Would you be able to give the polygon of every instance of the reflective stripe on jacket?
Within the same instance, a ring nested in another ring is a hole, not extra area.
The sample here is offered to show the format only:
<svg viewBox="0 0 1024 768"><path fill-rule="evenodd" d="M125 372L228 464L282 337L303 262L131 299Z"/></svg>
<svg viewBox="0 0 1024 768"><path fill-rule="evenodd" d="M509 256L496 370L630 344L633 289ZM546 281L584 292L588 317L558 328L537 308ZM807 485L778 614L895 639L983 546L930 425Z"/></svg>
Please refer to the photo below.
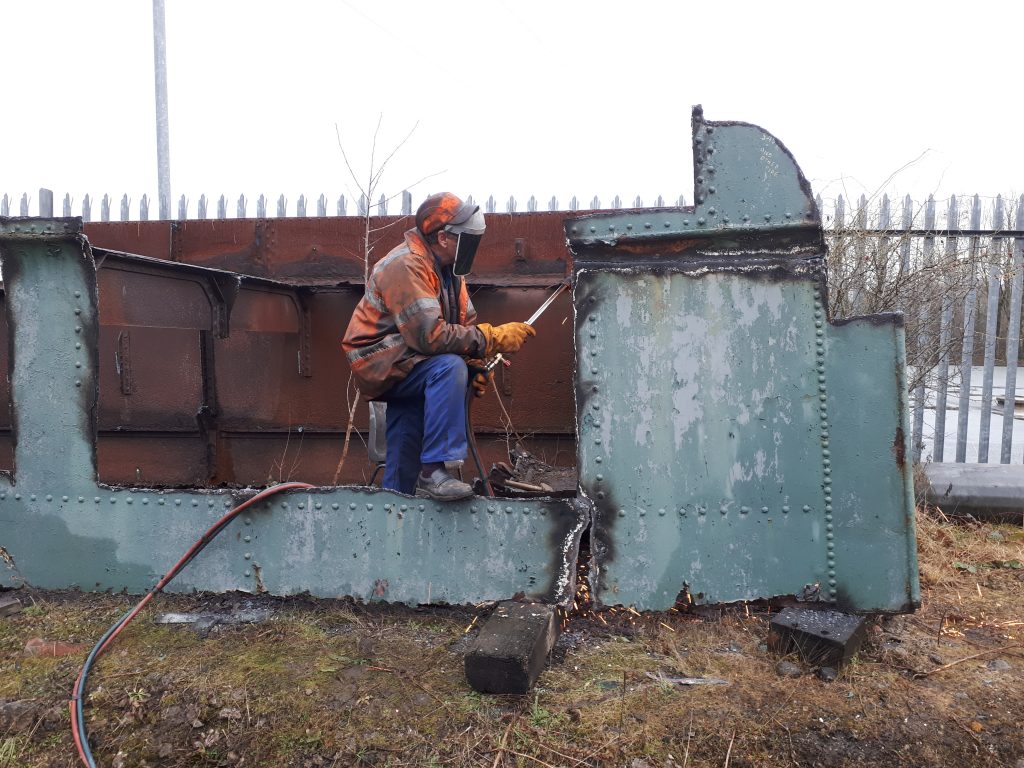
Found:
<svg viewBox="0 0 1024 768"><path fill-rule="evenodd" d="M405 242L394 249L375 266L366 285L364 295L355 308L344 337L342 345L358 387L363 396L369 399L377 398L406 376L417 363L431 355L450 353L482 358L486 342L481 332L472 325L476 317L464 280L454 276L450 292L445 290L432 253L416 229L405 232Z"/></svg>

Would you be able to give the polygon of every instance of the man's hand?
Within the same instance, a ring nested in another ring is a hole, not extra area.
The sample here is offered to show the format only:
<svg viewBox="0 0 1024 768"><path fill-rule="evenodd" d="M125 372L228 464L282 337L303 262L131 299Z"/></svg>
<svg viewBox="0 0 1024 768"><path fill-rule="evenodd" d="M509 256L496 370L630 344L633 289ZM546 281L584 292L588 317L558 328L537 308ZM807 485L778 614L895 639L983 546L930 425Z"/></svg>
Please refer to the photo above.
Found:
<svg viewBox="0 0 1024 768"><path fill-rule="evenodd" d="M487 340L485 356L490 357L498 353L514 353L519 351L528 336L535 336L536 332L534 328L526 323L515 322L494 326L483 322L477 326Z"/></svg>
<svg viewBox="0 0 1024 768"><path fill-rule="evenodd" d="M477 397L481 397L486 394L489 384L494 379L494 372L485 370L485 362L478 359L469 359L467 362L471 379L469 384L474 388L474 393Z"/></svg>

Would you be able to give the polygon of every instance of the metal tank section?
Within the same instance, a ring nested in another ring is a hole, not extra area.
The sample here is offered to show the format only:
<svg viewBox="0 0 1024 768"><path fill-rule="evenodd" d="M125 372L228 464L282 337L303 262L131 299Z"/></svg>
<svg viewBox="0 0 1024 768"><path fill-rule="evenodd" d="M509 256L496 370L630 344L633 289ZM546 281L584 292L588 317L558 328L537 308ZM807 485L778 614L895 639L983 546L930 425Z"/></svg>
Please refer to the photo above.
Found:
<svg viewBox="0 0 1024 768"><path fill-rule="evenodd" d="M77 587L86 590L148 591L204 531L253 491L114 487L97 482L96 443L100 320L97 299L96 261L78 219L0 219L0 243L10 344L10 374L15 471L0 475L0 586ZM235 520L171 585L172 590L242 591L357 598L412 603L474 603L516 595L564 605L572 601L579 538L590 516L572 500L473 500L442 504L372 488L327 487L281 493ZM267 283L238 275L181 265L195 283L207 284L207 294L236 294ZM229 334L231 300L218 309L197 299L197 313L224 314L212 323L214 333ZM136 271L152 260L134 257Z"/></svg>
<svg viewBox="0 0 1024 768"><path fill-rule="evenodd" d="M919 604L902 316L876 315L830 324L825 276L826 254L819 215L808 184L787 148L761 128L749 124L706 121L698 106L692 118L696 203L692 208L624 211L580 216L565 224L575 270L578 455L581 493L593 504L591 590L600 604L664 610L678 602L715 603L789 595L855 612L907 612Z"/></svg>

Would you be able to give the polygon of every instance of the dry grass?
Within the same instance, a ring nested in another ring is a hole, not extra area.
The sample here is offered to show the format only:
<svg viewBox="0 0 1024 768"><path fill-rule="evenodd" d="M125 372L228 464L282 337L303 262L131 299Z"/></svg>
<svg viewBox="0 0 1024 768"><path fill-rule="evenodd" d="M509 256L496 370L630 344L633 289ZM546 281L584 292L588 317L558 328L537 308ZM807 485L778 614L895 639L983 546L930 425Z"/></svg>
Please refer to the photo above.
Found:
<svg viewBox="0 0 1024 768"><path fill-rule="evenodd" d="M767 633L768 609L739 606L700 617L675 613L637 616L625 611L571 621L535 691L524 697L483 697L467 688L461 666L473 610L363 606L341 601L260 599L275 615L261 624L224 627L203 637L188 629L153 624L155 612L221 608L244 600L238 596L160 597L97 665L87 711L100 765L149 766L629 766L894 766L1014 765L1024 754L1024 656L1021 649L1024 582L1012 562L1024 559L1024 539L1019 528L950 521L935 509L918 514L923 607L916 615L877 621L861 654L830 684L811 674L793 680L775 674L777 660L761 649ZM82 658L27 658L21 650L32 636L90 643L128 606L128 597L35 592L22 595L33 606L0 622L0 700L30 700L35 708L29 722L0 731L0 766L75 766L67 720L66 698ZM682 687L654 677L720 677L730 684ZM978 657L932 671L980 652Z"/></svg>

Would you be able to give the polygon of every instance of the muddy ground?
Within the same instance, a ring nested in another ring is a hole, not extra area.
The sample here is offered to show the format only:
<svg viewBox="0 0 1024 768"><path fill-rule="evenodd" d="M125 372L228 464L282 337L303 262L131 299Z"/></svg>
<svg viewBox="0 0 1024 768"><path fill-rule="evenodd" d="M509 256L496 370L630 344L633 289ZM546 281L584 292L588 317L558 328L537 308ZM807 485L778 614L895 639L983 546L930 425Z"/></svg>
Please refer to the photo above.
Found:
<svg viewBox="0 0 1024 768"><path fill-rule="evenodd" d="M485 697L470 690L463 676L463 655L488 609L411 608L298 598L284 600L243 596L158 596L99 661L91 679L86 715L99 766L620 766L635 768L662 766L1024 766L1024 535L1020 527L954 522L932 511L918 513L923 605L917 614L873 622L861 653L835 679L796 658L779 660L764 648L772 607L764 605L638 616L623 610L573 615L533 693L518 697ZM0 618L0 766L77 766L69 725L68 696L86 653L98 637L135 602L126 596L17 590L22 610ZM156 619L167 612L216 614L222 618L193 624L159 624ZM716 678L726 684L678 685L678 677ZM243 609L254 623L227 623Z"/></svg>

